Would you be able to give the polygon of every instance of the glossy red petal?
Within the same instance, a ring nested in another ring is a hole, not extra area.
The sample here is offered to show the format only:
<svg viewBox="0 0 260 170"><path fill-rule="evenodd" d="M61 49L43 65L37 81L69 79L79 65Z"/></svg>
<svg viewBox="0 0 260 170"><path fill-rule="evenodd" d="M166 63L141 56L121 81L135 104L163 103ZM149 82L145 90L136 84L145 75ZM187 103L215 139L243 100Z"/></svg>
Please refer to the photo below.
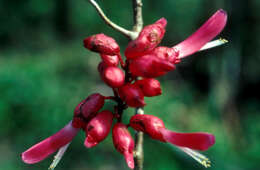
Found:
<svg viewBox="0 0 260 170"><path fill-rule="evenodd" d="M53 153L63 146L69 143L75 136L78 133L79 129L73 127L71 122L70 122L62 129L53 135L49 137L41 142L33 146L21 154L22 159L25 163L29 164L33 164L39 162L43 160L51 154Z"/></svg>
<svg viewBox="0 0 260 170"><path fill-rule="evenodd" d="M181 133L173 132L169 130L162 128L160 130L162 134L164 139L168 142L181 147L186 147L191 149L200 150L206 150L213 145L214 145L215 141L215 139L214 135L207 133L200 132L194 133Z"/></svg>
<svg viewBox="0 0 260 170"><path fill-rule="evenodd" d="M185 40L173 47L175 50L179 52L179 58L183 58L196 52L197 51L204 45L215 37L222 31L226 24L227 19L227 15L225 11L221 9L220 9L211 17L194 33Z"/></svg>

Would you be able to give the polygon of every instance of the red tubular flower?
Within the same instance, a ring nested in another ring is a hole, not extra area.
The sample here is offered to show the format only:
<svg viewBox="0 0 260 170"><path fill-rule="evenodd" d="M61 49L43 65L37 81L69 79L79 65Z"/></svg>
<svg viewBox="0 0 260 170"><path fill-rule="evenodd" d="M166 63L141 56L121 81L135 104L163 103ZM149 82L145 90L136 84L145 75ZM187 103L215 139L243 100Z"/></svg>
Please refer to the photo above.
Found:
<svg viewBox="0 0 260 170"><path fill-rule="evenodd" d="M119 68L114 66L108 66L107 68L106 66L102 74L101 75L104 82L109 86L113 88L117 88L122 86L124 83L125 79L125 75L123 71Z"/></svg>
<svg viewBox="0 0 260 170"><path fill-rule="evenodd" d="M156 47L151 53L162 60L168 61L169 62L173 64L175 64L179 62L180 60L178 59L178 55L179 55L175 49L173 48L171 48L163 46L158 46L160 47Z"/></svg>
<svg viewBox="0 0 260 170"><path fill-rule="evenodd" d="M119 59L117 55L112 55L114 56L104 54L100 54L101 57L104 63L108 66L118 66L119 62Z"/></svg>
<svg viewBox="0 0 260 170"><path fill-rule="evenodd" d="M84 47L94 52L96 52L108 55L118 55L120 51L120 47L119 46L113 38L105 35L101 33L102 34L99 34L93 35L84 39Z"/></svg>
<svg viewBox="0 0 260 170"><path fill-rule="evenodd" d="M191 149L200 150L206 150L210 147L215 143L215 138L212 134L200 132L196 133L179 133L171 131L165 128L165 126L162 120L152 115L140 114L131 117L130 124L131 127L138 131L142 131L148 134L151 138L162 141L163 142L167 142L171 143L180 147L186 147Z"/></svg>
<svg viewBox="0 0 260 170"><path fill-rule="evenodd" d="M90 148L95 146L106 138L110 131L112 124L113 120L113 116L114 117L112 112L106 110L97 114L97 116L92 119L88 124L86 127L85 131L86 133L86 138L84 143L87 148Z"/></svg>
<svg viewBox="0 0 260 170"><path fill-rule="evenodd" d="M124 124L120 123L116 123L113 128L112 133L113 141L114 145L118 152L119 152L124 155L126 162L129 168L134 169L134 162L133 155L134 145L134 141L126 126Z"/></svg>
<svg viewBox="0 0 260 170"><path fill-rule="evenodd" d="M79 104L77 106L74 111L73 126L73 127L78 128L84 128L87 122L91 120L92 118L96 116L97 112L103 107L105 99L105 97L98 93L95 93L89 96Z"/></svg>
<svg viewBox="0 0 260 170"><path fill-rule="evenodd" d="M140 87L144 95L144 96L149 97L161 95L162 93L160 86L160 82L158 80L151 78L145 78L141 80L138 80L134 83L136 84Z"/></svg>
<svg viewBox="0 0 260 170"><path fill-rule="evenodd" d="M129 68L131 72L134 76L139 76L149 78L153 78L164 75L165 74L170 71L175 69L175 65L171 63L170 62L159 58L154 55L145 55L140 57L139 57L131 62L129 66Z"/></svg>
<svg viewBox="0 0 260 170"><path fill-rule="evenodd" d="M153 50L161 41L164 35L167 22L165 18L161 18L156 22L155 23L144 27L140 33L137 39L130 42L127 47L125 51L125 55L127 58L128 59L133 59L135 58L146 54Z"/></svg>
<svg viewBox="0 0 260 170"><path fill-rule="evenodd" d="M203 24L199 29L185 40L182 42L178 44L173 47L179 54L178 58L183 58L194 53L204 46L206 43L210 41L215 37L222 31L226 24L227 19L227 15L225 11L221 9L220 9Z"/></svg>
<svg viewBox="0 0 260 170"><path fill-rule="evenodd" d="M71 122L70 122L62 129L53 135L39 143L33 146L21 154L22 159L25 163L30 164L38 163L39 162L43 160L63 146L69 143L75 137L79 130L80 129L76 128L73 127Z"/></svg>
<svg viewBox="0 0 260 170"><path fill-rule="evenodd" d="M119 93L120 98L124 101L125 101L128 106L133 107L143 107L146 103L144 101L144 96L141 89L135 84L125 84L124 86L120 87L118 91Z"/></svg>

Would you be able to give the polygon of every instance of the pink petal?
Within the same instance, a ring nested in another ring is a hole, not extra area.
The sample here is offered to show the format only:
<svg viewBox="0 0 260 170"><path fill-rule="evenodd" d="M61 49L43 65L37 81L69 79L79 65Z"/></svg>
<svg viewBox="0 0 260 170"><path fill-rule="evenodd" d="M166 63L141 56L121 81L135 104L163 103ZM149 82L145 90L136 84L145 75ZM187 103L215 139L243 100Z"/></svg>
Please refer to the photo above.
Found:
<svg viewBox="0 0 260 170"><path fill-rule="evenodd" d="M69 143L75 136L79 130L80 129L76 128L73 127L71 122L69 122L65 127L53 135L44 140L37 144L33 146L21 154L22 159L25 163L29 164L33 164L41 161L57 150L61 147Z"/></svg>
<svg viewBox="0 0 260 170"><path fill-rule="evenodd" d="M182 147L186 147L191 149L200 150L206 150L210 147L215 143L215 139L214 135L207 133L200 132L196 133L179 133L173 132L169 130L162 128L160 130L163 136L163 137L166 141L178 146Z"/></svg>
<svg viewBox="0 0 260 170"><path fill-rule="evenodd" d="M221 9L220 9L210 18L194 33L185 40L173 47L174 48L179 52L179 58L183 58L196 52L197 51L204 45L215 37L222 31L226 24L227 19L227 15L225 11Z"/></svg>

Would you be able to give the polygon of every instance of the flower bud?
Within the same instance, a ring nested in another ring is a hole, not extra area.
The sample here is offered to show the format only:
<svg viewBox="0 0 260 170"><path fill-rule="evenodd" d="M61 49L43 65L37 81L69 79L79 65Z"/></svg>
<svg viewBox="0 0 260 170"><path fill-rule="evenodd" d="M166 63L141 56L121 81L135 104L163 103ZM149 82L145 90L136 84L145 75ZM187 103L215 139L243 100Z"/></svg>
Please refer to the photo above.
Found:
<svg viewBox="0 0 260 170"><path fill-rule="evenodd" d="M113 128L112 133L113 141L114 145L118 152L119 152L124 155L126 162L129 168L133 169L134 167L133 151L134 149L134 141L126 126L124 124L120 123L116 123Z"/></svg>
<svg viewBox="0 0 260 170"><path fill-rule="evenodd" d="M120 48L119 46L114 39L101 33L102 34L98 34L90 36L84 39L84 47L94 52L96 52L108 55L114 55L119 54L120 50Z"/></svg>
<svg viewBox="0 0 260 170"><path fill-rule="evenodd" d="M78 104L74 111L73 126L73 127L78 128L85 128L81 126L83 126L94 117L95 117L98 111L103 107L104 103L105 97L101 95L98 93L94 93Z"/></svg>
<svg viewBox="0 0 260 170"><path fill-rule="evenodd" d="M144 95L144 96L149 97L161 95L162 93L160 86L160 82L158 80L151 78L145 78L141 80L138 80L134 83L137 84L139 86L142 91Z"/></svg>
<svg viewBox="0 0 260 170"><path fill-rule="evenodd" d="M176 64L180 62L179 58L178 60L178 55L179 55L177 51L174 50L176 49L163 46L159 46L161 47L156 47L152 52L152 54L161 59L169 62L173 64Z"/></svg>
<svg viewBox="0 0 260 170"><path fill-rule="evenodd" d="M106 110L97 114L97 116L92 119L88 124L86 127L85 131L86 135L85 143L84 143L87 148L90 148L95 146L106 138L110 131L112 124L113 120L113 116L114 117L112 112Z"/></svg>
<svg viewBox="0 0 260 170"><path fill-rule="evenodd" d="M119 59L117 55L112 55L114 56L104 54L100 54L103 61L107 66L118 66L119 62Z"/></svg>
<svg viewBox="0 0 260 170"><path fill-rule="evenodd" d="M125 101L128 106L133 107L143 107L146 103L144 101L144 96L141 89L135 84L125 84L124 86L120 87L118 91L119 93L120 98L124 101Z"/></svg>
<svg viewBox="0 0 260 170"><path fill-rule="evenodd" d="M117 67L111 66L107 67L106 67L101 75L104 82L109 86L113 88L117 88L123 85L125 80L125 76L123 71Z"/></svg>
<svg viewBox="0 0 260 170"><path fill-rule="evenodd" d="M151 138L162 141L163 142L168 142L177 146L182 147L186 147L191 149L200 150L206 150L210 147L215 143L215 137L211 134L202 132L192 133L180 133L171 131L165 128L163 121L156 117L152 115L139 114L131 117L130 122L130 126L133 128L138 131L142 131L148 134Z"/></svg>
<svg viewBox="0 0 260 170"><path fill-rule="evenodd" d="M167 22L165 18L162 18L156 22L155 23L144 27L140 33L137 39L130 42L127 47L125 51L125 55L127 58L128 59L133 59L140 56L147 54L151 51L160 43L162 38L163 38L165 31L165 29Z"/></svg>
<svg viewBox="0 0 260 170"><path fill-rule="evenodd" d="M129 68L131 72L134 76L139 76L149 78L153 78L164 75L165 74L170 71L175 69L175 66L171 63L165 60L159 58L153 55L145 55L136 59L131 62Z"/></svg>

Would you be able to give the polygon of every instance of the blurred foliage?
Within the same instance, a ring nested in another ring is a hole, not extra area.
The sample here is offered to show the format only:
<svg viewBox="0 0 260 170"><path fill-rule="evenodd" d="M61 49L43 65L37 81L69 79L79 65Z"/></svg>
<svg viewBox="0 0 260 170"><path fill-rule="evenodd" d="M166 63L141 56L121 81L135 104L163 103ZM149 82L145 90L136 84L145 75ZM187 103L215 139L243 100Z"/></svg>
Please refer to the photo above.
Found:
<svg viewBox="0 0 260 170"><path fill-rule="evenodd" d="M29 147L59 130L71 119L74 107L85 97L94 92L100 92L105 95L110 95L112 91L102 83L96 70L99 59L98 55L84 49L82 43L83 38L89 35L102 32L114 37L121 46L122 52L128 41L127 39L104 24L92 6L85 0L76 1L66 0L47 1L43 0L32 0L16 1L0 0L0 122L2 126L0 130L1 135L0 146L0 169L12 170L33 169L46 169L52 161L52 157L36 165L26 165L21 160L19 154ZM216 145L205 153L212 161L212 169L239 170L258 170L260 157L260 102L259 97L260 69L258 65L260 61L260 39L259 35L260 25L260 4L259 0L246 1L242 0L169 0L162 1L150 0L143 0L144 18L145 25L152 23L161 17L165 17L168 21L167 31L162 44L169 46L183 40L194 31L212 14L219 8L223 8L228 12L229 18L227 26L220 36L226 38L230 41L227 45L193 55L177 66L177 70L159 78L164 92L162 96L146 99L148 104L145 108L145 113L157 115L165 121L167 128L178 131L207 131L216 134ZM84 136L83 131L74 140L57 169L83 170L102 170L127 169L124 159L113 147L111 135L103 142L93 149L87 149L83 146ZM146 170L173 170L204 169L202 166L172 146L155 141L145 135L145 159L144 166ZM132 6L131 1L108 1L98 0L106 14L116 23L130 29L132 25ZM129 109L126 113L125 124L134 112L134 109ZM112 109L112 103L107 103L105 108Z"/></svg>

